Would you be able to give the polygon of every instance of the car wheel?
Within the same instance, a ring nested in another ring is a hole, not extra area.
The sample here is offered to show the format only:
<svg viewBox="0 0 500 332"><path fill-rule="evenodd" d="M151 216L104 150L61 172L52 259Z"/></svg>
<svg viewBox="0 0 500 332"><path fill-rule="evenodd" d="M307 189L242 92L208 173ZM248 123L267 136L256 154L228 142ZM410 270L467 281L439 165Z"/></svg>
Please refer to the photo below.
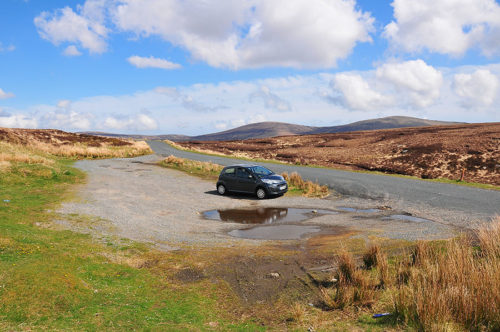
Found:
<svg viewBox="0 0 500 332"><path fill-rule="evenodd" d="M220 195L224 195L226 192L226 187L224 185L220 184L217 187L217 191Z"/></svg>
<svg viewBox="0 0 500 332"><path fill-rule="evenodd" d="M265 189L261 188L258 188L256 192L256 195L258 199L263 199L265 198L267 193L266 193Z"/></svg>

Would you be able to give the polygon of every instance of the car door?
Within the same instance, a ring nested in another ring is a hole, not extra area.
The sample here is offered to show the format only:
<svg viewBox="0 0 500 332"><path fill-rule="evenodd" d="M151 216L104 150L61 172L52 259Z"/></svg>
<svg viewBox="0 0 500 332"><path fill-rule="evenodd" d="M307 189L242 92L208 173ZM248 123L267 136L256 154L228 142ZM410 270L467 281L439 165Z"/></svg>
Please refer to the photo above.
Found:
<svg viewBox="0 0 500 332"><path fill-rule="evenodd" d="M237 189L237 191L253 193L255 185L255 178L247 169L240 167L236 170L237 185L236 183Z"/></svg>
<svg viewBox="0 0 500 332"><path fill-rule="evenodd" d="M225 185L227 190L232 191L238 191L237 186L238 182L236 176L236 169L233 167L231 167L226 169L222 175L221 179Z"/></svg>

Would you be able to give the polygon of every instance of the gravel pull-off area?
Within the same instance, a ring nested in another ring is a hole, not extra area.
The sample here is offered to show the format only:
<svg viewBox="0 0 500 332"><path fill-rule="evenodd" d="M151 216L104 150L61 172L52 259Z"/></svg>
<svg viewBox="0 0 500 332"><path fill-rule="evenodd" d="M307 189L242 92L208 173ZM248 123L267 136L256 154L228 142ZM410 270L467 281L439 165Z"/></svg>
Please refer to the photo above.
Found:
<svg viewBox="0 0 500 332"><path fill-rule="evenodd" d="M161 157L153 155L129 159L87 160L77 162L76 167L88 173L88 180L86 184L79 187L75 200L64 204L59 210L60 216L58 223L68 228L101 236L113 236L151 243L162 249L171 249L194 245L201 246L226 246L240 244L260 244L263 240L238 239L227 234L233 230L252 227L247 225L203 219L203 211L218 209L268 207L277 207L323 209L338 210L339 214L321 215L300 224L319 227L326 232L339 226L355 231L357 236L376 235L382 237L408 239L408 240L446 238L453 236L465 224L471 224L471 217L464 213L430 208L416 204L410 207L402 206L401 202L384 199L376 200L346 197L321 199L312 199L300 197L281 197L272 199L258 200L250 196L219 196L215 191L215 184L181 172L160 167L154 163ZM370 213L345 211L344 207L365 208L372 208L385 206L385 210ZM406 215L430 219L429 221L388 219L389 215Z"/></svg>

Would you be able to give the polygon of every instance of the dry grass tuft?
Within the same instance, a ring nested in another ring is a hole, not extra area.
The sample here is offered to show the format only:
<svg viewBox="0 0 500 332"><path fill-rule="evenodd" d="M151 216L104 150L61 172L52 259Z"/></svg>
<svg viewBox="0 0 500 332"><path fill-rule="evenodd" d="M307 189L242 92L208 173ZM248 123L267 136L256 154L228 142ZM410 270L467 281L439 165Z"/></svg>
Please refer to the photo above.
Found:
<svg viewBox="0 0 500 332"><path fill-rule="evenodd" d="M395 312L406 321L412 323L422 330L432 330L439 326L454 326L458 325L470 330L484 330L495 331L500 329L500 217L490 224L480 229L477 234L479 239L479 252L472 244L469 238L462 236L447 243L444 248L434 247L420 243L415 249L412 259L413 265L406 270L406 282L399 284L394 300Z"/></svg>
<svg viewBox="0 0 500 332"><path fill-rule="evenodd" d="M291 310L291 317L294 322L301 323L303 322L307 312L303 304L299 303L300 302L296 302L292 305Z"/></svg>
<svg viewBox="0 0 500 332"><path fill-rule="evenodd" d="M335 276L338 280L333 289L321 288L319 295L326 309L344 309L348 307L370 307L379 297L392 298L394 316L408 326L423 331L500 331L500 216L494 220L479 229L474 240L464 235L444 243L420 241L416 244L411 253L400 258L390 268L387 258L378 245L371 245L363 256L364 269L358 268L352 255L345 251L340 252L337 258L338 269Z"/></svg>
<svg viewBox="0 0 500 332"><path fill-rule="evenodd" d="M171 168L177 169L188 173L194 175L207 179L217 179L219 174L223 168L223 166L209 162L204 162L196 161L188 159L180 158L171 155L166 158L160 162L160 165Z"/></svg>
<svg viewBox="0 0 500 332"><path fill-rule="evenodd" d="M375 267L377 268L378 275L379 279L379 287L383 287L390 283L389 277L389 269L386 255L382 251L378 244L372 244L367 250L365 254L362 257L364 264L365 269L371 269Z"/></svg>
<svg viewBox="0 0 500 332"><path fill-rule="evenodd" d="M322 198L329 195L329 190L327 186L322 186L317 183L310 181L304 181L298 173L294 172L289 175L287 172L281 174L285 179L288 183L290 190L297 189L303 192L303 196L308 197L318 197Z"/></svg>
<svg viewBox="0 0 500 332"><path fill-rule="evenodd" d="M325 307L329 309L342 309L349 306L364 307L369 307L375 302L376 296L376 281L369 275L365 273L357 267L353 257L351 254L344 250L337 257L338 270L335 276L336 280L335 289L331 290L324 288L320 288L320 297Z"/></svg>
<svg viewBox="0 0 500 332"><path fill-rule="evenodd" d="M500 217L497 217L495 222L483 227L478 230L477 235L479 241L480 247L484 255L488 257L500 257Z"/></svg>

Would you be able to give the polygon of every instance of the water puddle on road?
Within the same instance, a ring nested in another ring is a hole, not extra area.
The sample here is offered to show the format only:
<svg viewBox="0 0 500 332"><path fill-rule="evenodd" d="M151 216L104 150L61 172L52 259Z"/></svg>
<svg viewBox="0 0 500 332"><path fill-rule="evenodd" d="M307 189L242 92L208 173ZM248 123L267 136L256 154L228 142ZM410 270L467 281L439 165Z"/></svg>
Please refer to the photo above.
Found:
<svg viewBox="0 0 500 332"><path fill-rule="evenodd" d="M361 209L349 207L339 207L336 209L338 209L345 212L365 213L375 213L380 212L383 210L375 208Z"/></svg>
<svg viewBox="0 0 500 332"><path fill-rule="evenodd" d="M329 210L317 209L291 208L268 208L260 207L253 209L236 209L214 210L204 212L203 215L206 219L245 224L262 224L285 223L301 222L318 216L339 214L337 212Z"/></svg>
<svg viewBox="0 0 500 332"><path fill-rule="evenodd" d="M425 222L432 222L431 220L408 215L391 215L382 219L387 220L398 220L414 222L420 223Z"/></svg>
<svg viewBox="0 0 500 332"><path fill-rule="evenodd" d="M309 225L298 225L296 224L316 217L327 215L334 215L340 213L335 211L320 209L290 208L270 208L261 207L252 209L236 209L214 210L204 212L203 215L206 219L251 225L255 226L245 229L238 229L230 231L228 235L235 237L248 239L271 240L298 240L310 234L322 231L321 226Z"/></svg>

